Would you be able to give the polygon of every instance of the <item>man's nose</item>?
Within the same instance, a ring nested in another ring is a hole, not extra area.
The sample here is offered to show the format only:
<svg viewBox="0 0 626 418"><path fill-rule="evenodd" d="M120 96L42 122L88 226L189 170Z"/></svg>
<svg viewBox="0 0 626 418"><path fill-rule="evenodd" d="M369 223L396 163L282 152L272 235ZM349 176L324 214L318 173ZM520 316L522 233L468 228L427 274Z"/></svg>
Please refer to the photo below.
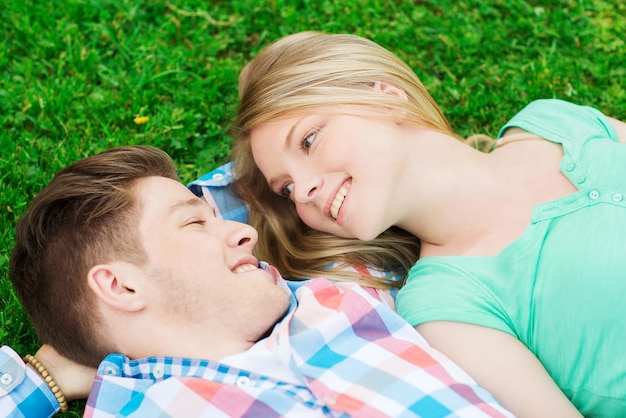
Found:
<svg viewBox="0 0 626 418"><path fill-rule="evenodd" d="M223 221L226 222L225 227L226 237L227 244L231 247L249 247L251 252L254 247L258 239L258 232L251 226L244 223L232 221Z"/></svg>

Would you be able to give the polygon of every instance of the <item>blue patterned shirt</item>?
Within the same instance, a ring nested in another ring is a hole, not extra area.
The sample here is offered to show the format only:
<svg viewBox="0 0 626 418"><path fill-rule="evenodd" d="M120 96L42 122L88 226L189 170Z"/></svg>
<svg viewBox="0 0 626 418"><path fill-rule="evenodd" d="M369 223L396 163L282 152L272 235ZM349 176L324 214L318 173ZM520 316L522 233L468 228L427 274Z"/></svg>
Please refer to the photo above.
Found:
<svg viewBox="0 0 626 418"><path fill-rule="evenodd" d="M275 327L270 336L260 341L250 355L265 356L271 362L258 364L250 370L210 360L157 357L131 360L120 354L109 355L100 365L85 410L85 417L135 417L156 416L233 417L237 416L290 417L381 417L511 417L491 396L450 360L429 346L419 334L378 298L374 291L352 283L333 283L323 278L302 282L280 282L292 292L289 312ZM0 409L17 417L49 416L34 410L28 413L4 410L6 403L0 399ZM33 392L44 391L46 387Z"/></svg>

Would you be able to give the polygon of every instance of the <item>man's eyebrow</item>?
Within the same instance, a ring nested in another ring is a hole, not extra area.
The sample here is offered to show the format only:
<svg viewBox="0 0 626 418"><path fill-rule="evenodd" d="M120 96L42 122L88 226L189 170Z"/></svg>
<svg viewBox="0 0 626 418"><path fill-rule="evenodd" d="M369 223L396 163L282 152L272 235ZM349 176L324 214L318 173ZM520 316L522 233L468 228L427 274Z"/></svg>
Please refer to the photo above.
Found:
<svg viewBox="0 0 626 418"><path fill-rule="evenodd" d="M207 205L209 204L205 200L198 197L193 197L186 200L180 201L169 207L169 214L172 214L182 209L199 206Z"/></svg>

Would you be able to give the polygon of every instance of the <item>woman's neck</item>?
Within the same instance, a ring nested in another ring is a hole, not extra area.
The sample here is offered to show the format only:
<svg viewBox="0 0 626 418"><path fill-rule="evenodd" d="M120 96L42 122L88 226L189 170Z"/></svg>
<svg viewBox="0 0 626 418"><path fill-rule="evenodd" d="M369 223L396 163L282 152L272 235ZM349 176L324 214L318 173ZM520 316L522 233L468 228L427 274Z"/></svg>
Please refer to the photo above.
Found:
<svg viewBox="0 0 626 418"><path fill-rule="evenodd" d="M422 135L409 143L411 148L407 155L417 156L406 167L400 189L406 190L398 194L398 205L401 209L399 220L396 225L419 237L422 242L422 255L441 253L461 254L469 251L481 242L488 239L492 233L495 215L501 211L507 211L517 217L515 205L514 192L511 187L516 175L515 163L506 155L486 154L470 147L458 140L447 135L437 134L426 137Z"/></svg>

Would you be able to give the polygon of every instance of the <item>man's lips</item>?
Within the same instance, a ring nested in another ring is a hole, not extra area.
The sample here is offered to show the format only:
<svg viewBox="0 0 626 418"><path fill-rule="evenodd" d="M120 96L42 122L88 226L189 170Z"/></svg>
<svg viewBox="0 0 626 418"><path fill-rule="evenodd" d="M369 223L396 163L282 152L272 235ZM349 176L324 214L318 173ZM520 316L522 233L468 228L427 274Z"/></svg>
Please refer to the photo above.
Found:
<svg viewBox="0 0 626 418"><path fill-rule="evenodd" d="M246 273L252 271L262 270L269 275L274 283L277 283L281 276L277 269L266 262L257 262L255 257L253 257L240 263L235 267L231 270L235 273Z"/></svg>
<svg viewBox="0 0 626 418"><path fill-rule="evenodd" d="M335 195L331 203L329 210L329 214L336 220L345 198L351 186L352 179L350 178L344 182L339 189Z"/></svg>
<svg viewBox="0 0 626 418"><path fill-rule="evenodd" d="M263 269L264 270L270 274L275 283L277 283L281 276L278 270L274 267L266 263L262 262L259 264L259 268Z"/></svg>
<svg viewBox="0 0 626 418"><path fill-rule="evenodd" d="M254 270L258 269L258 260L253 256L249 255L241 258L237 263L231 270L235 273L243 273Z"/></svg>

